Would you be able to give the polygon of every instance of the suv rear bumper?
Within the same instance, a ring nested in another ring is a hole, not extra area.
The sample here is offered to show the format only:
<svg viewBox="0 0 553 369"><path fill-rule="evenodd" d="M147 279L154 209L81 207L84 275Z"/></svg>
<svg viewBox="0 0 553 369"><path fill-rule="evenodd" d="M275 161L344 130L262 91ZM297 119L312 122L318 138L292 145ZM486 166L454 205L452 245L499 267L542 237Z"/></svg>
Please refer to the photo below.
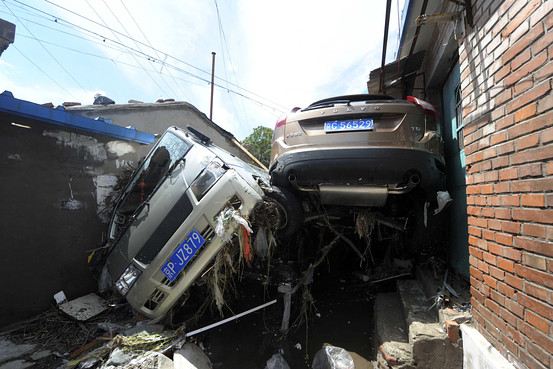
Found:
<svg viewBox="0 0 553 369"><path fill-rule="evenodd" d="M290 186L292 178L298 187L314 188L322 184L347 185L355 186L367 185L382 186L386 185L393 189L396 186L404 184L414 175L420 178L420 187L426 190L427 194L433 193L443 187L445 164L440 157L427 150L381 147L323 150L310 150L289 152L284 154L276 160L270 168L271 180L274 185Z"/></svg>

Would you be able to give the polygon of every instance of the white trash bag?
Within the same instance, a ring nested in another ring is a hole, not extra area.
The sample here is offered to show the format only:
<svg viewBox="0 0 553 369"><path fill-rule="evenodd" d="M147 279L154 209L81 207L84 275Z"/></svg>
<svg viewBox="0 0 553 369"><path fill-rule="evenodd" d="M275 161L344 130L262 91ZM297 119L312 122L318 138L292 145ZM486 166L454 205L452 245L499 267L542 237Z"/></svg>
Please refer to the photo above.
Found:
<svg viewBox="0 0 553 369"><path fill-rule="evenodd" d="M339 347L331 346L326 346L319 350L316 354L313 361L312 366L313 369L354 369L354 364L352 356L344 349Z"/></svg>

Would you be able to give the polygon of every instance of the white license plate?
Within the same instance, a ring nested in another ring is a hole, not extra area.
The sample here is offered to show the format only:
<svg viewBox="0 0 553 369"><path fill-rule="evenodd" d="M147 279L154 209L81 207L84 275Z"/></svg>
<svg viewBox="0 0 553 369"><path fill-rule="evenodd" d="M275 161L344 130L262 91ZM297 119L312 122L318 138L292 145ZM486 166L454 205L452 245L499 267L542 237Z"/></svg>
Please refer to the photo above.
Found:
<svg viewBox="0 0 553 369"><path fill-rule="evenodd" d="M193 229L186 239L182 242L162 268L160 269L171 282L175 279L189 262L200 248L205 242L204 238L201 235L196 229Z"/></svg>
<svg viewBox="0 0 553 369"><path fill-rule="evenodd" d="M324 122L324 131L327 132L354 131L361 130L374 130L374 124L373 119L359 119L357 120L331 121Z"/></svg>

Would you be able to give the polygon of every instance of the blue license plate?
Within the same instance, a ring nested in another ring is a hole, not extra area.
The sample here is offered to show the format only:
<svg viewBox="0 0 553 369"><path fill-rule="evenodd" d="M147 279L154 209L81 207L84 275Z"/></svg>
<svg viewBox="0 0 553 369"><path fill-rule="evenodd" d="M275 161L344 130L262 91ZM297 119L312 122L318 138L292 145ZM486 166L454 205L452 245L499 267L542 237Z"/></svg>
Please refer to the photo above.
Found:
<svg viewBox="0 0 553 369"><path fill-rule="evenodd" d="M200 248L205 242L204 238L201 235L196 229L193 229L191 233L187 237L179 246L161 269L161 270L172 283L175 279L189 262Z"/></svg>
<svg viewBox="0 0 553 369"><path fill-rule="evenodd" d="M374 130L374 124L373 119L359 119L357 120L331 121L324 122L324 131L327 132L354 131L361 130Z"/></svg>

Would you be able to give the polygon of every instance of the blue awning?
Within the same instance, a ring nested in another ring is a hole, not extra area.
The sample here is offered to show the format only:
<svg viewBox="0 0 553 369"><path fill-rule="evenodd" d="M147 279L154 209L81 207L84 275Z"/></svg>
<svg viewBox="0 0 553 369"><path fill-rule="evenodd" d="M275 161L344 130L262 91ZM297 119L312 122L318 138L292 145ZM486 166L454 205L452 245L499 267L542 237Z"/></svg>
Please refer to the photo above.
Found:
<svg viewBox="0 0 553 369"><path fill-rule="evenodd" d="M110 136L125 140L133 141L145 144L150 144L154 142L155 135L139 131L133 128L128 128L122 127L109 123L102 119L92 119L73 114L67 112L63 106L59 106L56 108L51 108L27 101L14 98L13 94L9 91L4 91L0 96L0 111L50 123L67 127Z"/></svg>

